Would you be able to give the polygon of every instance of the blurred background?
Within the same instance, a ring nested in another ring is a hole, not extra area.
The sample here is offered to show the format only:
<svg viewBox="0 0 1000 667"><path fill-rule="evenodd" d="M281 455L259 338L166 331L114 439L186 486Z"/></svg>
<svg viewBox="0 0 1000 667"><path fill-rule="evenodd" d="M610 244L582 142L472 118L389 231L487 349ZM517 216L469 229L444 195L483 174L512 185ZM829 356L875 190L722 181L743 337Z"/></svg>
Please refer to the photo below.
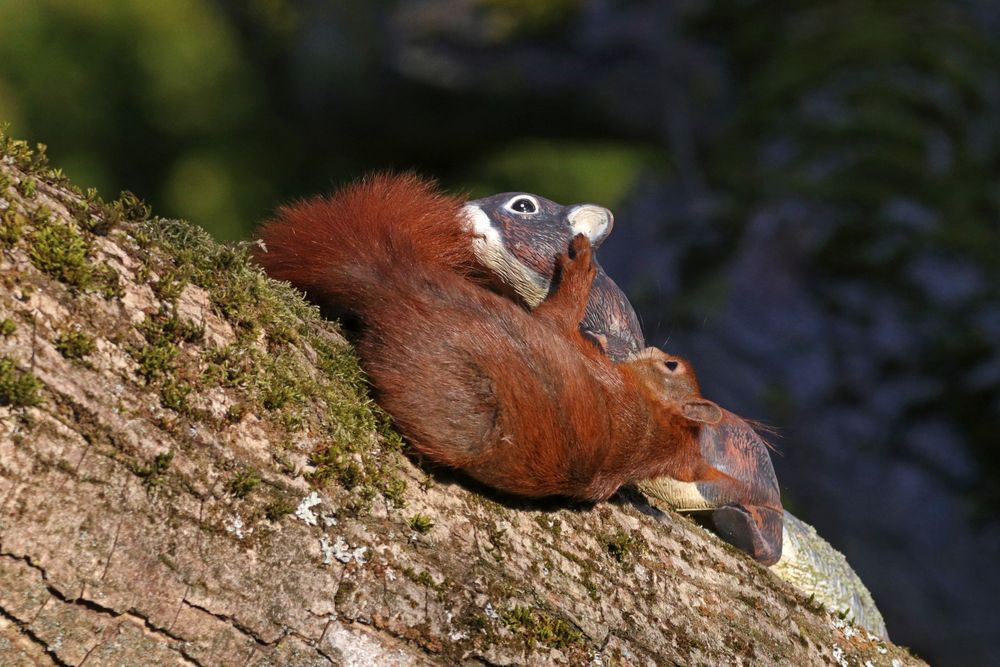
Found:
<svg viewBox="0 0 1000 667"><path fill-rule="evenodd" d="M374 168L413 168L476 196L509 190L529 190L564 203L593 201L616 211L616 230L602 250L602 261L639 309L649 341L693 359L707 397L779 429L775 461L787 506L843 551L873 592L893 637L936 665L997 665L1000 637L1000 44L1000 3L983 0L901 0L776 3L764 0L418 0L397 2L292 0L0 0L0 117L17 137L47 143L52 161L80 186L96 186L107 199L126 188L146 199L160 215L189 218L223 240L244 238L280 202L330 188Z"/></svg>

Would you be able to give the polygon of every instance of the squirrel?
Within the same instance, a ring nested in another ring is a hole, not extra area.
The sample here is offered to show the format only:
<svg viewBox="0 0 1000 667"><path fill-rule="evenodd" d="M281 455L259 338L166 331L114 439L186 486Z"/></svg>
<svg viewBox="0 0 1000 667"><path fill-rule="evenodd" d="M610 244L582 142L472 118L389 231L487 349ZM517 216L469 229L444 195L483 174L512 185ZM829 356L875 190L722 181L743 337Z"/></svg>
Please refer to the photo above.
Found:
<svg viewBox="0 0 1000 667"><path fill-rule="evenodd" d="M525 192L510 192L468 201L463 208L467 223L474 234L473 247L479 266L485 269L485 283L532 308L542 302L551 287L554 270L554 258L565 249L575 234L583 233L596 251L612 231L615 218L608 209L592 204L561 205L543 197ZM581 327L584 334L599 344L613 361L622 361L640 351L644 346L642 331L634 308L618 286L595 260L596 274Z"/></svg>
<svg viewBox="0 0 1000 667"><path fill-rule="evenodd" d="M264 247L256 252L256 259L272 277L292 283L318 302L350 312L362 325L355 347L380 403L417 452L434 463L452 467L497 490L524 497L562 496L585 501L606 500L623 485L661 475L688 482L721 480L728 477L703 460L699 441L700 429L721 419L721 408L700 397L674 401L661 388L669 379L667 353L652 351L617 365L579 331L596 272L589 238L579 233L555 259L553 290L532 312L477 282L473 230L462 224L464 201L436 190L432 184L413 175L380 174L349 185L331 197L318 197L282 208L258 233Z"/></svg>

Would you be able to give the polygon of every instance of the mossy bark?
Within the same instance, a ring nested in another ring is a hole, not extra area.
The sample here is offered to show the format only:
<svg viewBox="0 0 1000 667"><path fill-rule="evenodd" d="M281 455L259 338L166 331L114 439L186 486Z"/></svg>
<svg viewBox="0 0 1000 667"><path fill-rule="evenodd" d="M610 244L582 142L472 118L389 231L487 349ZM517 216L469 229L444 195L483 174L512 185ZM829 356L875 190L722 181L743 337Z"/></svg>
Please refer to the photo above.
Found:
<svg viewBox="0 0 1000 667"><path fill-rule="evenodd" d="M110 204L76 190L22 144L0 137L0 358L4 364L0 411L0 655L4 664L499 664L918 664L903 649L875 640L819 610L760 566L681 516L656 520L621 502L589 506L515 503L410 462L382 412L369 399L355 358L336 327L287 288L271 282L249 265L243 248L217 246L194 226L154 218L130 195Z"/></svg>

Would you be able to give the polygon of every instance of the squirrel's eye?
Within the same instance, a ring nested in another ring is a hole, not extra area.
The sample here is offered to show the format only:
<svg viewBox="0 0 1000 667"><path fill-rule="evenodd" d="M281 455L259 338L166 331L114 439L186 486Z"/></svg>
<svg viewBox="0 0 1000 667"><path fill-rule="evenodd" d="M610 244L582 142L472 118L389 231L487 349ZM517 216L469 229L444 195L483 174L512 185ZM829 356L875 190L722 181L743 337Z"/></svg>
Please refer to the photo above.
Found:
<svg viewBox="0 0 1000 667"><path fill-rule="evenodd" d="M526 196L520 196L511 200L507 205L508 209L514 212L526 214L532 214L537 212L538 207L534 199Z"/></svg>
<svg viewBox="0 0 1000 667"><path fill-rule="evenodd" d="M678 361L673 360L669 360L664 362L665 367L672 372L677 370L679 365Z"/></svg>

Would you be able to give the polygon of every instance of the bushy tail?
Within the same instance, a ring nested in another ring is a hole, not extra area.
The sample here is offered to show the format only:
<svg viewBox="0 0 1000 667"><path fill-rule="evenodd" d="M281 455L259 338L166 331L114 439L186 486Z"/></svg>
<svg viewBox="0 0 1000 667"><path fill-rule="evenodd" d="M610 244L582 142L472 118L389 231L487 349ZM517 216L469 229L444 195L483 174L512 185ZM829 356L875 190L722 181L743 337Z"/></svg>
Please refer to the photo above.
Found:
<svg viewBox="0 0 1000 667"><path fill-rule="evenodd" d="M389 293L395 287L396 277L441 270L464 275L472 270L475 260L472 248L472 237L462 217L463 200L443 193L431 182L412 174L381 174L372 175L345 187L331 196L313 198L280 208L276 217L265 224L258 233L264 247L255 252L255 258L272 277L290 282L318 301L364 316L365 305L381 298L407 298Z"/></svg>

